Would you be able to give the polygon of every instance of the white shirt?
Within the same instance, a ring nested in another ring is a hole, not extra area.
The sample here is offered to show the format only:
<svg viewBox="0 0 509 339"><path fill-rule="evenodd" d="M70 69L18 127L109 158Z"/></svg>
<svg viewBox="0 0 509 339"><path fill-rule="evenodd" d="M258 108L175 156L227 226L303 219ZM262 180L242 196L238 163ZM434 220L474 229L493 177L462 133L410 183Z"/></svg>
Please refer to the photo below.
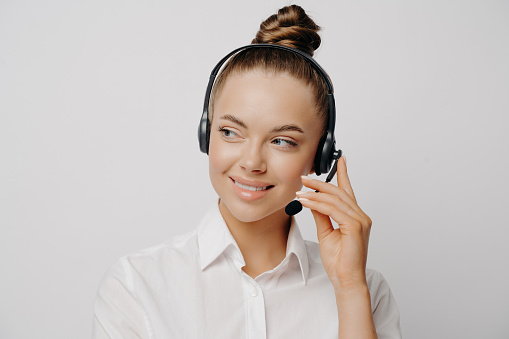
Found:
<svg viewBox="0 0 509 339"><path fill-rule="evenodd" d="M182 235L176 236L157 246L123 257L107 271L99 287L94 309L93 338L222 338L257 338L306 338L338 338L338 315L334 290L321 262L318 243L304 240L293 217L289 233L285 259L275 268L265 272L253 279L241 269L245 264L243 257L220 212L215 203L204 217L196 230ZM375 270L367 269L367 282L370 291L374 322L379 339L390 338L401 338L398 308L386 280Z"/></svg>

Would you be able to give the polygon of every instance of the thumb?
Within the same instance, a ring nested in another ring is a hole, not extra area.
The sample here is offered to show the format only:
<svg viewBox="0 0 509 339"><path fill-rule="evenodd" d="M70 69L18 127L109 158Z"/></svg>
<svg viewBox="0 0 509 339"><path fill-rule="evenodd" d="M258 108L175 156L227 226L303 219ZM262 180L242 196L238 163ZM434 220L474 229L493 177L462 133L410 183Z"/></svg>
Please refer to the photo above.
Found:
<svg viewBox="0 0 509 339"><path fill-rule="evenodd" d="M311 208L311 212L314 218L317 228L317 235L318 241L320 241L328 235L333 231L334 231L334 228L330 219L330 217L312 209Z"/></svg>

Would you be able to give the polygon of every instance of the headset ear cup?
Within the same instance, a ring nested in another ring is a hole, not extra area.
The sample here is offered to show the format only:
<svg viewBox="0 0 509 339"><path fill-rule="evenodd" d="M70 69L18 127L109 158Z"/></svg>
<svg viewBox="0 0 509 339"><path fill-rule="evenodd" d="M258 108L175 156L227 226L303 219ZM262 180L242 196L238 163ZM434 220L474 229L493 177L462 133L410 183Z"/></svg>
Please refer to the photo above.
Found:
<svg viewBox="0 0 509 339"><path fill-rule="evenodd" d="M318 176L322 174L322 165L323 149L326 138L322 137L319 142L315 156L314 162L314 166L315 174Z"/></svg>
<svg viewBox="0 0 509 339"><path fill-rule="evenodd" d="M208 119L208 111L205 110L202 115L199 126L198 131L199 144L201 152L208 154L210 133L210 125Z"/></svg>
<svg viewBox="0 0 509 339"><path fill-rule="evenodd" d="M321 154L318 165L320 166L320 174L324 173L328 173L331 167L333 161L335 145L335 141L332 133L328 132L326 138L324 138L323 143L321 147Z"/></svg>
<svg viewBox="0 0 509 339"><path fill-rule="evenodd" d="M210 121L207 121L206 136L206 144L207 152L206 150L207 156L209 153L210 137L210 130L211 126L209 122Z"/></svg>

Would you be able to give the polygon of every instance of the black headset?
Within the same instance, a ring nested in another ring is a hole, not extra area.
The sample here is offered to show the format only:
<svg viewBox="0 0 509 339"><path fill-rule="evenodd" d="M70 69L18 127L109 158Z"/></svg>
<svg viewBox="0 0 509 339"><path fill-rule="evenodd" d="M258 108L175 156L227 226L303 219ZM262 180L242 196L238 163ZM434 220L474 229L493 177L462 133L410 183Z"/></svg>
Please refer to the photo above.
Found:
<svg viewBox="0 0 509 339"><path fill-rule="evenodd" d="M327 132L321 139L317 148L314 161L314 169L317 176L330 171L332 162L340 158L342 153L341 150L335 150L335 138L334 133L336 118L335 102L333 92L333 86L325 71L321 67L312 57L297 49L277 44L251 44L235 49L218 62L212 71L209 80L205 96L203 112L198 131L198 135L201 152L208 154L210 137L209 108L210 96L216 76L224 63L232 56L242 51L255 48L270 48L288 51L301 56L318 72L325 82L328 90L328 117ZM327 181L331 180L335 172L337 161L333 167L334 171L331 171Z"/></svg>

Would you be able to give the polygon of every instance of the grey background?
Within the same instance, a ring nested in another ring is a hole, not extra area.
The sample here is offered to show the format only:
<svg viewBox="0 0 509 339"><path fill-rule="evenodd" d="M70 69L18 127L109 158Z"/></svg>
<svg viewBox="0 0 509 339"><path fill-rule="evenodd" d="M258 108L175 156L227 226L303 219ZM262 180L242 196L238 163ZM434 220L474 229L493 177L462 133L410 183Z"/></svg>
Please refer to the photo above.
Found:
<svg viewBox="0 0 509 339"><path fill-rule="evenodd" d="M206 84L211 67L227 52L252 40L260 22L289 1L62 1L0 1L0 338L90 338L95 293L106 268L123 255L158 243L169 237L195 228L206 207L213 203L216 196L208 180L208 158L199 152L196 134ZM348 160L349 174L360 206L374 220L368 265L384 273L400 306L403 333L406 338L505 338L509 337L508 248L507 198L509 165L507 158L509 93L509 2L488 0L472 1L310 1L298 1L323 29L323 44L315 56L334 80L338 110L337 139ZM316 239L314 223L309 212L299 215L300 227L306 239Z"/></svg>

